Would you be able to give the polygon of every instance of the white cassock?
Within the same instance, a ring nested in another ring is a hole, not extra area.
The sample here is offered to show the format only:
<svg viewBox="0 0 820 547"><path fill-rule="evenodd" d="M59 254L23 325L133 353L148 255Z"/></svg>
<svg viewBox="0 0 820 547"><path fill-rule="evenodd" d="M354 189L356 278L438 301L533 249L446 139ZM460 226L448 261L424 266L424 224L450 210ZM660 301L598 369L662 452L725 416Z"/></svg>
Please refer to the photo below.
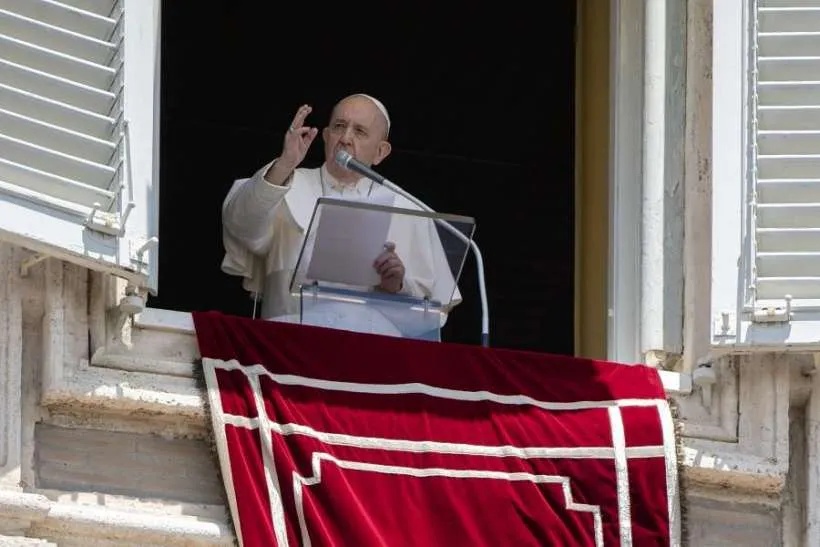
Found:
<svg viewBox="0 0 820 547"><path fill-rule="evenodd" d="M268 183L263 177L273 163L268 163L251 177L235 181L222 204L223 242L226 251L222 264L223 272L243 277L243 287L250 292L262 295L260 316L265 319L292 322L300 322L299 297L292 294L290 285L317 200L322 196L345 199L378 199L383 202L385 197L392 197L393 207L420 210L418 206L388 189L363 177L354 185L343 185L335 181L324 165L319 168L297 168L288 186L278 186ZM450 309L461 302L461 298L436 229L432 221L398 215L394 216L387 238L396 244L396 252L405 266L405 278L401 293L443 303L444 313L440 319L443 324ZM312 318L310 323L401 337L400 331L373 307L340 305L336 308L325 306L322 318Z"/></svg>

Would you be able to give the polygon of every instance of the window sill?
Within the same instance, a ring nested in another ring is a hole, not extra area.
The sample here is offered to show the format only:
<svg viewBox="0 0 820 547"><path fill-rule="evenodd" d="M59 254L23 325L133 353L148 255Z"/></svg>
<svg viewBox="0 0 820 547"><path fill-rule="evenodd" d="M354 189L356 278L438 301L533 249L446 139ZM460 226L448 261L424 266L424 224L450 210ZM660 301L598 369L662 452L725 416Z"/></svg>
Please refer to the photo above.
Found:
<svg viewBox="0 0 820 547"><path fill-rule="evenodd" d="M755 323L748 321L741 321L739 327L739 336L725 336L723 340L718 339L713 342L712 351L715 355L767 352L820 352L820 320L802 320L779 323Z"/></svg>
<svg viewBox="0 0 820 547"><path fill-rule="evenodd" d="M146 308L143 312L135 317L134 325L138 328L152 330L194 335L195 331L191 313L151 308ZM667 395L686 395L692 392L692 382L689 374L671 371L659 371Z"/></svg>
<svg viewBox="0 0 820 547"><path fill-rule="evenodd" d="M134 327L162 331L173 332L183 334L195 334L195 329L191 313L170 310L150 308L147 308L142 312L134 317Z"/></svg>

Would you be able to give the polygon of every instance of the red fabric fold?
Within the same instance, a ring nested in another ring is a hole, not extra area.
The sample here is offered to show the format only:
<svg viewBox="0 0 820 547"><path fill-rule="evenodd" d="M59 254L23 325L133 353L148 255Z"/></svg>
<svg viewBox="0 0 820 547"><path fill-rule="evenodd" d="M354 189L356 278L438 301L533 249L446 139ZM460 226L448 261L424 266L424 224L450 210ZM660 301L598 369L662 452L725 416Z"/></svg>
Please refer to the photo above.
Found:
<svg viewBox="0 0 820 547"><path fill-rule="evenodd" d="M657 371L649 367L501 349L408 340L315 327L250 320L214 312L193 313L208 391L215 436L234 521L243 545L451 546L456 545L672 545L680 534L674 521L677 487L675 452L669 410Z"/></svg>

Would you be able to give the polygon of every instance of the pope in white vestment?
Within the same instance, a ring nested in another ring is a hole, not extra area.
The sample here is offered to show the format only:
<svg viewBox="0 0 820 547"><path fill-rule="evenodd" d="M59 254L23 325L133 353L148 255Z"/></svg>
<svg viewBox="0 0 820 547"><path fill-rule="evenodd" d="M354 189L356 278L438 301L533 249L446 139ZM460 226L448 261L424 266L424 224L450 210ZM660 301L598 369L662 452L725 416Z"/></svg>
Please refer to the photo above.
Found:
<svg viewBox="0 0 820 547"><path fill-rule="evenodd" d="M243 287L254 295L261 295L260 316L265 319L292 322L300 322L300 298L292 294L291 282L317 201L321 197L358 200L391 201L393 207L420 210L418 206L402 196L365 178L360 178L354 182L337 180L328 168L327 161L319 168L294 168L285 184L277 185L265 178L280 158L264 166L249 178L235 181L223 203L223 240L225 254L222 265L223 272L243 278ZM446 314L462 300L433 221L419 217L393 215L387 241L393 242L404 268L404 276L398 294L425 298L442 304L444 313L440 316L441 325L446 319ZM402 335L399 329L376 309L366 306L324 306L324 316L310 322L353 330L398 336Z"/></svg>

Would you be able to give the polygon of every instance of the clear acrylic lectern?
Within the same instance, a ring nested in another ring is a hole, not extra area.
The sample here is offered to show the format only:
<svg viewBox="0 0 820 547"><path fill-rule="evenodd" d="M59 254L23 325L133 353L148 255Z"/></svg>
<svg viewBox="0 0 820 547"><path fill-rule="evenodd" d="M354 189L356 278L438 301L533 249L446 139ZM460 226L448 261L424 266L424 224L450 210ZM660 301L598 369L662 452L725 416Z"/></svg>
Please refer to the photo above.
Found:
<svg viewBox="0 0 820 547"><path fill-rule="evenodd" d="M469 217L429 212L360 200L347 200L323 197L317 200L290 286L291 292L300 302L300 323L345 330L409 338L439 341L441 328L451 307L461 299L457 285L475 227L475 221ZM379 287L381 280L373 263L384 250L386 242L392 242L405 268L404 282L399 292L388 292Z"/></svg>

